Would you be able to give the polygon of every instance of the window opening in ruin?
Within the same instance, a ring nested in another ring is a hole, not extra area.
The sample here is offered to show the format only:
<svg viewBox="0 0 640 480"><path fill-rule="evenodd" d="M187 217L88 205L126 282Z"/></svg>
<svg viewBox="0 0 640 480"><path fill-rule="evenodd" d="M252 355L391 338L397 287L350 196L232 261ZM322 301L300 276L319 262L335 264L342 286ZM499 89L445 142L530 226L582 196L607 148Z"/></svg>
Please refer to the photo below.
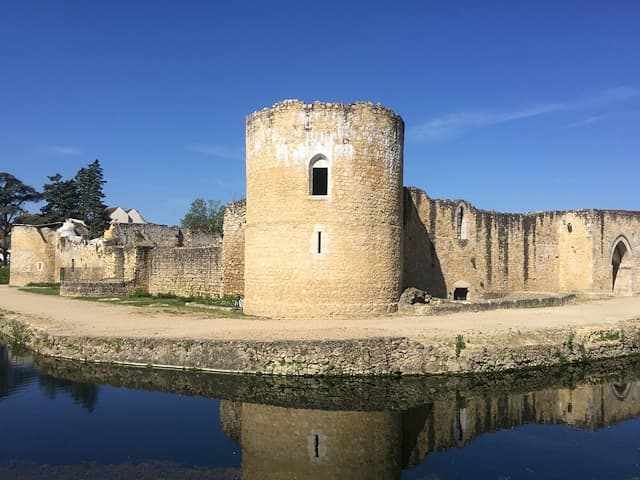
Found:
<svg viewBox="0 0 640 480"><path fill-rule="evenodd" d="M456 232L459 240L465 240L468 238L467 225L467 219L465 215L464 208L461 204L457 209L456 216Z"/></svg>
<svg viewBox="0 0 640 480"><path fill-rule="evenodd" d="M455 300L467 300L468 292L468 288L455 288L453 294L454 301Z"/></svg>
<svg viewBox="0 0 640 480"><path fill-rule="evenodd" d="M72 259L71 262L71 271L74 272L75 270L75 259Z"/></svg>
<svg viewBox="0 0 640 480"><path fill-rule="evenodd" d="M328 162L325 158L320 156L311 161L310 178L311 196L328 196Z"/></svg>
<svg viewBox="0 0 640 480"><path fill-rule="evenodd" d="M314 450L315 458L319 458L319 435L315 434L314 437Z"/></svg>
<svg viewBox="0 0 640 480"><path fill-rule="evenodd" d="M616 283L621 265L623 265L623 261L627 250L625 243L621 240L617 243L612 256L612 291L616 291Z"/></svg>
<svg viewBox="0 0 640 480"><path fill-rule="evenodd" d="M322 253L322 232L318 231L317 234L317 253L320 254Z"/></svg>

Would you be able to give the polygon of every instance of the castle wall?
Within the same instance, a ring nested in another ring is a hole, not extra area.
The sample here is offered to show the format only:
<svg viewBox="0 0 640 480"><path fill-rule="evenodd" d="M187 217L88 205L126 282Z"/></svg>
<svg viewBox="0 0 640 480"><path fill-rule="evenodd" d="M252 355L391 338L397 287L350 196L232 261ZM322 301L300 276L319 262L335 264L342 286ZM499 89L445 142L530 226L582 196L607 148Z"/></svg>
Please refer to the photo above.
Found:
<svg viewBox="0 0 640 480"><path fill-rule="evenodd" d="M594 211L593 216L593 229L594 233L593 258L594 271L593 280L593 292L598 293L610 293L623 296L640 293L640 213L623 211ZM616 273L615 283L613 276L612 259L615 247L620 244L624 245L625 252L620 267Z"/></svg>
<svg viewBox="0 0 640 480"><path fill-rule="evenodd" d="M55 283L55 250L58 239L55 230L45 227L38 227L26 225L13 225L11 235L11 247L12 253L11 257L10 278L9 285L14 286L24 286L30 283Z"/></svg>
<svg viewBox="0 0 640 480"><path fill-rule="evenodd" d="M159 247L149 250L150 255L148 281L148 290L150 294L171 294L186 297L216 297L221 295L223 283L222 268L222 249L220 244L214 246L204 247L185 247L181 248Z"/></svg>
<svg viewBox="0 0 640 480"><path fill-rule="evenodd" d="M401 287L402 235L402 183L403 121L390 110L369 104L342 105L317 103L306 105L299 101L284 101L270 109L253 113L247 120L247 209L245 237L245 311L251 314L271 316L314 316L340 314L384 313L395 310ZM311 195L311 161L322 158L328 166L328 195Z"/></svg>
<svg viewBox="0 0 640 480"><path fill-rule="evenodd" d="M96 281L104 278L104 257L109 254L105 252L104 246L100 244L73 243L61 237L56 243L55 258L55 282L61 282L61 269L64 269L64 280L83 281Z"/></svg>
<svg viewBox="0 0 640 480"><path fill-rule="evenodd" d="M222 265L224 282L223 295L244 295L244 268L246 211L246 200L241 200L227 205L225 209L224 222L223 249L223 256Z"/></svg>
<svg viewBox="0 0 640 480"><path fill-rule="evenodd" d="M558 291L558 224L563 214L556 212L545 212L529 214L516 214L482 211L463 201L438 200L429 198L424 191L407 187L405 197L405 253L403 262L405 287L414 286L439 297L452 298L456 287L469 288L469 299L490 297L514 291L530 291L551 292Z"/></svg>
<svg viewBox="0 0 640 480"><path fill-rule="evenodd" d="M414 286L439 297L452 298L455 288L460 286L469 288L469 299L501 295L511 292L570 292L590 294L612 294L612 252L620 241L624 243L626 252L617 276L617 288L615 294L627 295L640 290L640 213L595 210L557 211L516 214L479 210L466 202L430 199L423 190L408 187L405 191L404 287Z"/></svg>

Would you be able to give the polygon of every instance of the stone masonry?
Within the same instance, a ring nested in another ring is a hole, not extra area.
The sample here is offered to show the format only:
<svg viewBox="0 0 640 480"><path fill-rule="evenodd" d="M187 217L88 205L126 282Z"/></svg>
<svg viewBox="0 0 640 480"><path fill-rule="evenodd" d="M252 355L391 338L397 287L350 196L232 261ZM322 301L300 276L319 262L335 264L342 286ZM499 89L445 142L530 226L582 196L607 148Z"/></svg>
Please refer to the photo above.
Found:
<svg viewBox="0 0 640 480"><path fill-rule="evenodd" d="M255 315L285 317L382 314L396 311L399 297L403 289L414 286L434 296L454 300L493 299L517 292L628 296L640 293L640 212L613 210L550 211L519 214L480 210L466 201L432 199L422 190L403 186L403 120L386 107L365 103L340 104L287 100L248 116L246 127L247 199L226 206L223 238L160 225L113 225L102 244L73 244L57 237L54 226L13 226L10 285L20 286L32 282L59 282L63 271L66 282L132 282L152 293L170 293L185 296L245 295L245 312Z"/></svg>

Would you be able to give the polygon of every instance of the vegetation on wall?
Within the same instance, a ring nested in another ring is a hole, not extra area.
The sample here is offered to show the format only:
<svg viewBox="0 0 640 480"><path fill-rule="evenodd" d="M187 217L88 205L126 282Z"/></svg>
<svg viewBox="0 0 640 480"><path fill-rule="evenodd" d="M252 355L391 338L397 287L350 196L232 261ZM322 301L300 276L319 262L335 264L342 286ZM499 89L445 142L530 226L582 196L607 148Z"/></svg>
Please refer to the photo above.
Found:
<svg viewBox="0 0 640 480"><path fill-rule="evenodd" d="M205 231L214 234L223 235L223 230L224 208L219 201L211 200L206 201L201 198L196 198L192 203L189 210L185 216L181 221L181 227L196 230Z"/></svg>

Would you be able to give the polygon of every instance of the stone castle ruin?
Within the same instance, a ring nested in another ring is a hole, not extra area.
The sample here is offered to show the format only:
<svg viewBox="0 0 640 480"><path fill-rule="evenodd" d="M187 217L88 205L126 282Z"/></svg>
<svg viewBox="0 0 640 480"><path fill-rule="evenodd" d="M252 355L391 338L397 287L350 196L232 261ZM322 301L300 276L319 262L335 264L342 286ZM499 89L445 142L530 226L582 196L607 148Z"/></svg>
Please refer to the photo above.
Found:
<svg viewBox="0 0 640 480"><path fill-rule="evenodd" d="M403 187L403 121L392 110L368 103L338 104L286 100L247 117L246 142L247 200L227 205L222 239L174 227L146 224L117 224L100 241L70 241L50 226L13 226L12 243L11 285L62 281L62 295L108 294L120 290L193 296L245 295L244 312L255 315L290 317L383 314L396 311L401 291L413 286L434 296L454 300L475 300L500 297L515 292L575 293L589 295L631 295L640 293L640 212L609 210L578 210L514 214L480 210L465 201L436 200L414 187Z"/></svg>

